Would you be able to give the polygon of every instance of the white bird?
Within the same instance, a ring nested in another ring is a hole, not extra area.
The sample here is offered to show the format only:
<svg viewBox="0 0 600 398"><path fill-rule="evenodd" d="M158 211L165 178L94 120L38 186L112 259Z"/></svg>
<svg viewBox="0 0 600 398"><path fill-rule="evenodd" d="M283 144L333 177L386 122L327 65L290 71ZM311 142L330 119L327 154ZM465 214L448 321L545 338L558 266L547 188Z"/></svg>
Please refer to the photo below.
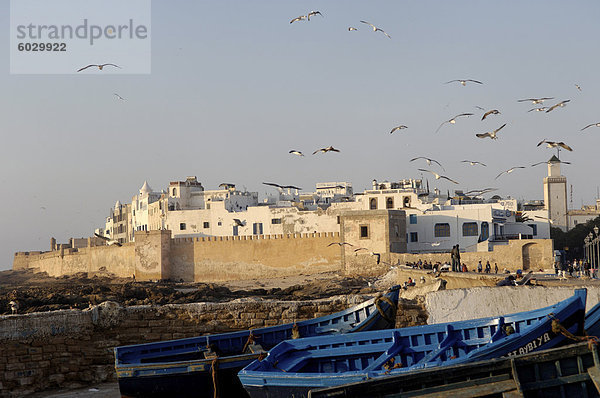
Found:
<svg viewBox="0 0 600 398"><path fill-rule="evenodd" d="M308 13L307 16L308 21L310 21L310 17L312 16L319 15L323 17L322 13L319 11L312 11Z"/></svg>
<svg viewBox="0 0 600 398"><path fill-rule="evenodd" d="M555 223L554 222L553 220L545 217L535 215L534 218L542 219L550 223L551 224Z"/></svg>
<svg viewBox="0 0 600 398"><path fill-rule="evenodd" d="M538 147L543 144L545 143L547 148L555 148L559 147L569 151L573 151L573 149L563 142L560 142L548 141L544 139L537 144Z"/></svg>
<svg viewBox="0 0 600 398"><path fill-rule="evenodd" d="M357 31L358 29L354 27L348 27L348 31Z"/></svg>
<svg viewBox="0 0 600 398"><path fill-rule="evenodd" d="M445 171L444 167L439 162L434 159L429 158L420 156L421 157L416 157L409 160L409 162L412 162L419 159L423 159L426 160L427 163L430 167L432 163L436 163L438 165Z"/></svg>
<svg viewBox="0 0 600 398"><path fill-rule="evenodd" d="M300 16L295 18L290 21L290 25L291 24L298 21L302 21L307 19L307 16L303 15Z"/></svg>
<svg viewBox="0 0 600 398"><path fill-rule="evenodd" d="M464 195L469 196L480 196L486 193L487 193L498 190L497 188L486 188L484 189L472 190L465 192L464 191Z"/></svg>
<svg viewBox="0 0 600 398"><path fill-rule="evenodd" d="M449 181L456 184L458 184L460 183L446 176L440 175L437 173L433 171L425 169L417 169L420 171L424 172L428 172L434 175L436 179L436 180L441 178Z"/></svg>
<svg viewBox="0 0 600 398"><path fill-rule="evenodd" d="M115 95L117 99L122 100L124 101L125 99L123 97L116 93L113 94Z"/></svg>
<svg viewBox="0 0 600 398"><path fill-rule="evenodd" d="M537 108L533 108L527 111L530 112L534 111L539 112L545 111L549 108L545 107L541 107Z"/></svg>
<svg viewBox="0 0 600 398"><path fill-rule="evenodd" d="M551 162L547 161L540 161L542 162L538 162L531 165L531 167L533 167L537 166L541 164L548 164ZM562 164L572 164L569 162L565 161L561 161Z"/></svg>
<svg viewBox="0 0 600 398"><path fill-rule="evenodd" d="M600 122L596 123L593 123L588 125L581 129L581 131L582 131L588 128L593 126L598 127L600 127Z"/></svg>
<svg viewBox="0 0 600 398"><path fill-rule="evenodd" d="M400 125L395 127L390 131L390 135L391 134L398 130L405 129L408 127L404 125Z"/></svg>
<svg viewBox="0 0 600 398"><path fill-rule="evenodd" d="M117 68L121 68L120 66L110 63L107 63L103 64L91 64L81 68L76 72L80 72L87 69L91 67L96 67L100 70L104 70L102 69L107 66L112 66Z"/></svg>
<svg viewBox="0 0 600 398"><path fill-rule="evenodd" d="M582 91L582 88L577 84L575 84L575 87L580 91Z"/></svg>
<svg viewBox="0 0 600 398"><path fill-rule="evenodd" d="M340 150L333 148L335 147L330 146L328 147L319 149L313 152L313 155L319 152L321 152L325 153L331 151L336 152L340 152Z"/></svg>
<svg viewBox="0 0 600 398"><path fill-rule="evenodd" d="M333 245L337 245L341 247L342 246L347 245L352 247L353 245L349 243L345 242L333 242L327 245L327 247L329 247Z"/></svg>
<svg viewBox="0 0 600 398"><path fill-rule="evenodd" d="M289 153L292 154L303 157L304 155L301 151L295 150L290 150Z"/></svg>
<svg viewBox="0 0 600 398"><path fill-rule="evenodd" d="M500 114L500 113L497 109L493 109L484 113L484 114L481 120L483 120L488 116L492 114L495 115Z"/></svg>
<svg viewBox="0 0 600 398"><path fill-rule="evenodd" d="M456 79L443 83L446 84L447 84L455 82L460 82L461 85L466 86L466 83L469 82L480 84L484 84L481 82L476 80L470 79Z"/></svg>
<svg viewBox="0 0 600 398"><path fill-rule="evenodd" d="M503 128L506 126L506 123L491 132L482 133L474 134L479 138L483 138L481 139L488 137L492 139L492 140L496 140L497 138L496 134Z"/></svg>
<svg viewBox="0 0 600 398"><path fill-rule="evenodd" d="M114 245L119 246L119 247L123 245L117 241L104 236L94 233L95 236L105 241L107 245L111 246Z"/></svg>
<svg viewBox="0 0 600 398"><path fill-rule="evenodd" d="M506 174L510 174L511 173L517 169L521 169L526 168L523 166L515 166L517 167L513 167L507 170L502 172L495 177L495 179L497 179L502 175L506 173Z"/></svg>
<svg viewBox="0 0 600 398"><path fill-rule="evenodd" d="M565 107L568 102L570 102L570 100L564 100L552 106L546 110L546 113L550 112L558 107Z"/></svg>
<svg viewBox="0 0 600 398"><path fill-rule="evenodd" d="M243 221L237 218L233 218L234 226L242 226L242 227L246 225L246 221L244 219Z"/></svg>
<svg viewBox="0 0 600 398"><path fill-rule="evenodd" d="M381 32L387 36L387 37L391 39L391 36L385 32L385 31L366 21L362 21L362 19L360 22L371 26L374 32L380 31Z"/></svg>
<svg viewBox="0 0 600 398"><path fill-rule="evenodd" d="M464 160L463 159L462 163L468 163L472 166L477 165L487 166L487 165L483 163L478 161Z"/></svg>
<svg viewBox="0 0 600 398"><path fill-rule="evenodd" d="M463 114L459 114L448 120L441 123L437 130L436 129L436 133L440 130L443 125L447 123L451 124L455 124L456 123L456 119L460 117L467 117L473 115L473 113L461 113Z"/></svg>
<svg viewBox="0 0 600 398"><path fill-rule="evenodd" d="M535 105L536 104L541 104L545 101L554 99L554 97L543 97L541 98L530 98L518 100L517 102L530 102Z"/></svg>

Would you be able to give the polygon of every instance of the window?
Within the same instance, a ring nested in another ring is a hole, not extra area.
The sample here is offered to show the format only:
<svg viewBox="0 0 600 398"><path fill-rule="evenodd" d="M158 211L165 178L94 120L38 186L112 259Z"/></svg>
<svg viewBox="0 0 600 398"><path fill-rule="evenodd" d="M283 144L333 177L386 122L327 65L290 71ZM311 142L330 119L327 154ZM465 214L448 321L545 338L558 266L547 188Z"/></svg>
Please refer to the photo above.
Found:
<svg viewBox="0 0 600 398"><path fill-rule="evenodd" d="M417 215L415 214L410 214L409 217L409 223L412 224L417 224Z"/></svg>
<svg viewBox="0 0 600 398"><path fill-rule="evenodd" d="M172 192L172 196L176 196L176 188L173 188Z"/></svg>
<svg viewBox="0 0 600 398"><path fill-rule="evenodd" d="M273 218L275 219L271 219L271 223L274 224L280 224L282 223L282 219L280 218Z"/></svg>
<svg viewBox="0 0 600 398"><path fill-rule="evenodd" d="M222 222L220 221L218 221L218 226L222 226Z"/></svg>
<svg viewBox="0 0 600 398"><path fill-rule="evenodd" d="M361 225L360 228L360 238L369 238L369 229L368 225Z"/></svg>
<svg viewBox="0 0 600 398"><path fill-rule="evenodd" d="M418 233L416 232L411 232L410 235L410 241L413 242L418 242Z"/></svg>
<svg viewBox="0 0 600 398"><path fill-rule="evenodd" d="M371 198L370 201L370 207L369 205L370 210L376 210L377 208L377 198Z"/></svg>
<svg viewBox="0 0 600 398"><path fill-rule="evenodd" d="M485 222L485 221L481 223L481 241L484 241L488 239L489 237L489 226L488 222Z"/></svg>
<svg viewBox="0 0 600 398"><path fill-rule="evenodd" d="M450 237L450 227L448 223L436 223L434 227L434 237Z"/></svg>
<svg viewBox="0 0 600 398"><path fill-rule="evenodd" d="M179 228L181 230L186 230L186 223L180 223Z"/></svg>
<svg viewBox="0 0 600 398"><path fill-rule="evenodd" d="M253 223L253 234L256 235L262 235L263 233L263 224L261 223Z"/></svg>
<svg viewBox="0 0 600 398"><path fill-rule="evenodd" d="M337 224L340 224L341 221L340 216L337 216Z"/></svg>
<svg viewBox="0 0 600 398"><path fill-rule="evenodd" d="M537 225L535 224L528 224L528 226L532 228L532 235L535 236L537 235Z"/></svg>
<svg viewBox="0 0 600 398"><path fill-rule="evenodd" d="M478 226L476 222L468 222L463 224L462 228L463 232L463 236L477 236L479 235L478 230Z"/></svg>
<svg viewBox="0 0 600 398"><path fill-rule="evenodd" d="M403 198L403 207L410 207L411 201L410 196L409 198L408 196Z"/></svg>
<svg viewBox="0 0 600 398"><path fill-rule="evenodd" d="M394 207L394 201L392 197L387 197L386 200L386 209L393 209Z"/></svg>
<svg viewBox="0 0 600 398"><path fill-rule="evenodd" d="M204 221L203 226L205 229L210 227L210 226L209 222L205 222Z"/></svg>

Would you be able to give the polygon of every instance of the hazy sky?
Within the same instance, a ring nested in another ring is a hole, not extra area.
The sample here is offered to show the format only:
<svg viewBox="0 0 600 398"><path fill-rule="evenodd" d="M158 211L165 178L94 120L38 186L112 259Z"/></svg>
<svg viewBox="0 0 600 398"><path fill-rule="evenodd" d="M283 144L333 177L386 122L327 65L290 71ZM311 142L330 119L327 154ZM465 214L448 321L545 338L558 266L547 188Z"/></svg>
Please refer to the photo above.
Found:
<svg viewBox="0 0 600 398"><path fill-rule="evenodd" d="M9 75L9 39L5 36L0 42L5 61L0 64L0 180L4 199L0 211L3 227L0 236L0 269L10 269L15 251L47 250L52 236L64 243L69 237L86 237L102 224L116 200L128 203L146 179L155 191L168 187L168 183L195 174L207 190L225 181L264 195L268 190L263 181L297 185L310 192L317 182L350 181L357 193L370 186L372 180L420 178L424 163L408 161L415 156L427 156L439 160L447 170L442 173L460 182L459 186L429 178L430 186L446 190L497 187L499 195L527 199L543 199L542 178L547 174L545 165L517 171L494 180L495 175L511 167L547 160L557 151L535 146L543 138L568 143L575 151L561 153L561 159L573 162L562 169L573 189L573 208L594 202L599 182L592 170L596 169L600 127L580 128L600 121L600 54L598 50L600 1L529 1L212 1L156 0L152 2L152 74L115 76L101 73L70 75ZM518 98L556 97L545 106L570 98L569 105L550 112L527 112L534 105L517 102ZM0 31L7 33L10 20L8 1L0 2ZM477 139L474 134L492 130L507 122L497 141ZM290 25L290 19L315 9L325 16ZM475 113L434 133L441 123L462 112ZM484 85L443 84L451 79L476 79ZM329 144L340 149L342 153L309 154ZM358 21L370 21L391 35L391 40ZM501 111L481 121L482 112L474 106ZM466 159L484 162L488 167L469 166L459 162ZM409 128L389 135L392 127L404 123ZM308 155L302 159L287 153L294 148ZM128 100L119 102L112 94L117 92ZM113 59L89 61L120 63Z"/></svg>

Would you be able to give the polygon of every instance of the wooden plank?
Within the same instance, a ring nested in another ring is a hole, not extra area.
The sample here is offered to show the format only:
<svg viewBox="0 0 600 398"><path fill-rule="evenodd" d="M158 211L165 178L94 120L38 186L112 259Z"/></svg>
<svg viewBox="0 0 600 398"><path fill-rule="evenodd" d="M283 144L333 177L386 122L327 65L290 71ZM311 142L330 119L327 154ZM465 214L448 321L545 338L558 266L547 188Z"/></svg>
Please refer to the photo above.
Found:
<svg viewBox="0 0 600 398"><path fill-rule="evenodd" d="M523 398L524 396L522 393L517 390L513 390L509 391L503 392L502 397L505 398Z"/></svg>
<svg viewBox="0 0 600 398"><path fill-rule="evenodd" d="M587 372L594 384L598 392L600 392L600 370L599 368L595 366L596 367L591 367L587 369Z"/></svg>
<svg viewBox="0 0 600 398"><path fill-rule="evenodd" d="M488 394L498 393L516 389L514 380L510 379L510 375L500 375L485 378L462 382L447 384L408 392L388 395L391 397L400 397L404 398L413 397L441 398L450 396L455 397L475 397Z"/></svg>
<svg viewBox="0 0 600 398"><path fill-rule="evenodd" d="M515 390L515 385L514 380L505 380L492 383L456 389L451 389L449 388L444 391L440 391L436 392L423 394L423 392L428 390L423 390L417 395L422 398L446 398L450 396L454 398L472 398L484 396L492 394L497 394Z"/></svg>

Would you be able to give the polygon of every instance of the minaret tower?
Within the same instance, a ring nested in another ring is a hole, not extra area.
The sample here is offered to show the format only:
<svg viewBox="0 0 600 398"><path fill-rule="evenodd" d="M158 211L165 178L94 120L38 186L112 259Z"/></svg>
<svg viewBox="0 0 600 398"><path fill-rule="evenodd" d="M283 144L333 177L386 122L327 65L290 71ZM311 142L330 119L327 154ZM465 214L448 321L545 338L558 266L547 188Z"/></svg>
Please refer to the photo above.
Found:
<svg viewBox="0 0 600 398"><path fill-rule="evenodd" d="M555 155L548 162L548 176L544 178L543 182L544 188L544 200L545 208L548 212L548 217L551 221L552 226L560 228L565 232L568 228L567 212L568 210L567 205L568 201L567 190L567 181L566 177L561 175L560 166L561 162Z"/></svg>

